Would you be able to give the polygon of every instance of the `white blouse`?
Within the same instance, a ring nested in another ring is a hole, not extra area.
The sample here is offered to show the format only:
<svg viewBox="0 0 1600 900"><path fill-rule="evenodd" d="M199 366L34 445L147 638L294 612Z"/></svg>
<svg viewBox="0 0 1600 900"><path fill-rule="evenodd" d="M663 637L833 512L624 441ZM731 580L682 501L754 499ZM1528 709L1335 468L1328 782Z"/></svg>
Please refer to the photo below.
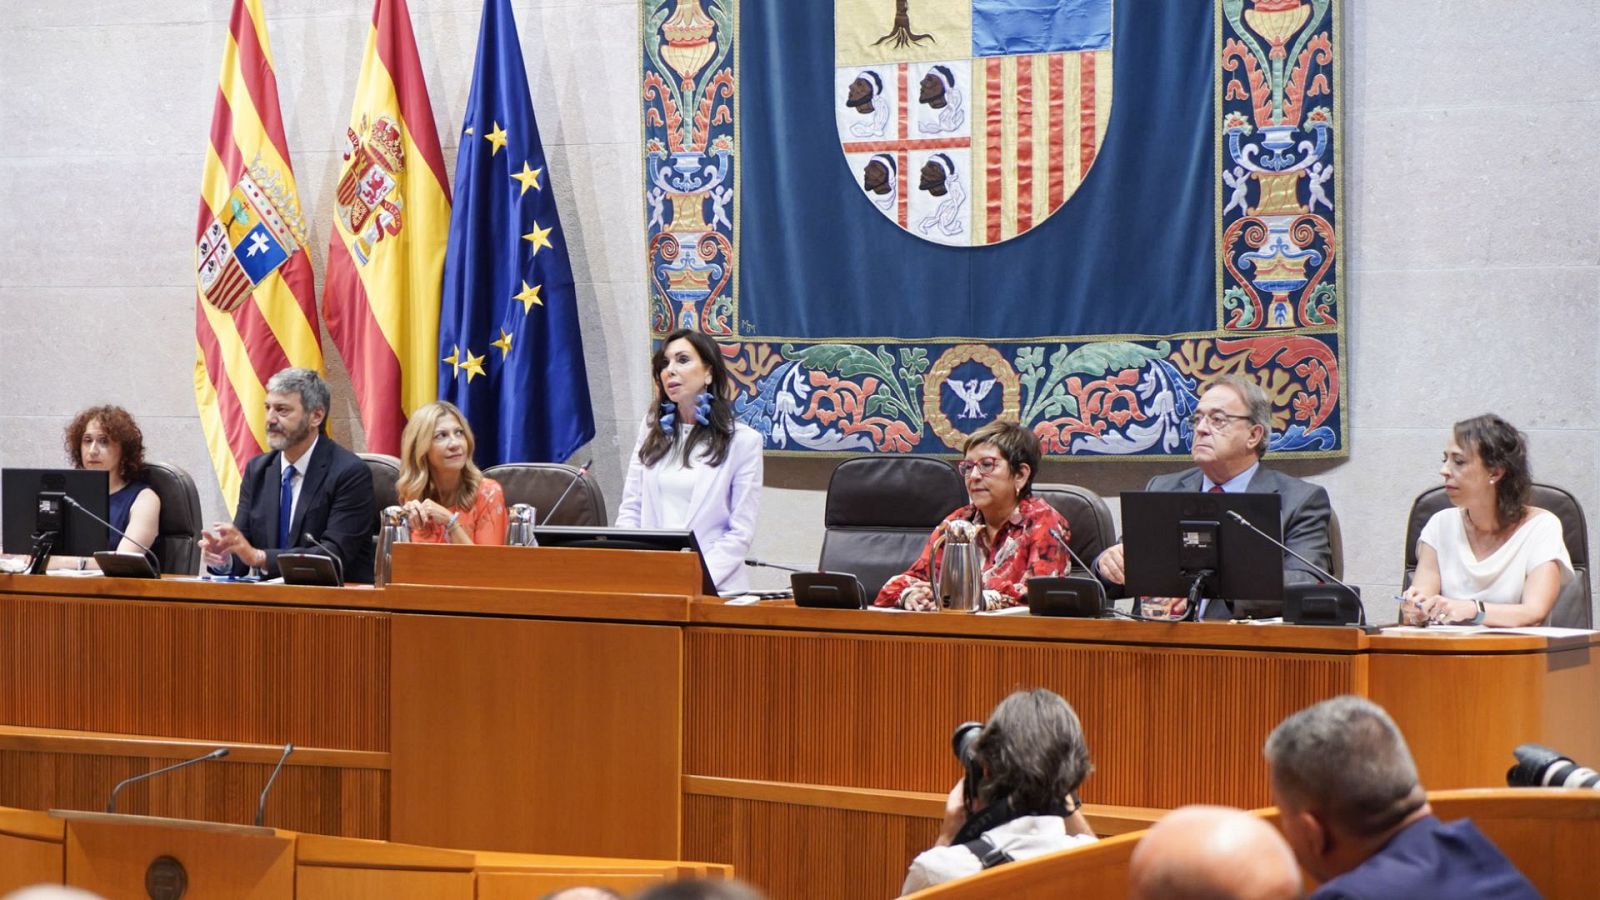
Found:
<svg viewBox="0 0 1600 900"><path fill-rule="evenodd" d="M667 529L683 529L687 527L689 512L697 477L695 469L684 465L682 448L688 436L689 426L680 425L673 447L656 465L661 504L661 517L660 527ZM696 454L696 465L705 466L703 445Z"/></svg>
<svg viewBox="0 0 1600 900"><path fill-rule="evenodd" d="M1480 600L1486 603L1520 603L1527 575L1543 563L1554 560L1559 563L1562 587L1573 578L1574 574L1559 518L1546 510L1535 509L1502 546L1482 560L1476 558L1471 549L1461 508L1451 507L1434 514L1419 535L1419 543L1433 547L1438 557L1442 595L1455 599Z"/></svg>

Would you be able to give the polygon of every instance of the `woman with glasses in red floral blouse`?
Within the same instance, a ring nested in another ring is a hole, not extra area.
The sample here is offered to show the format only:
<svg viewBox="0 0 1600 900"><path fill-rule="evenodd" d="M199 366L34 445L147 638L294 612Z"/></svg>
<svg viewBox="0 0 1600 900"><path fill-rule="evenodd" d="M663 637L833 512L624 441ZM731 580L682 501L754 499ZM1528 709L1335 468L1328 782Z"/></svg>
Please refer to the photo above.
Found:
<svg viewBox="0 0 1600 900"><path fill-rule="evenodd" d="M1012 422L994 422L971 434L963 444L964 459L958 466L967 488L970 503L956 510L936 528L916 562L905 572L890 579L876 597L875 606L934 611L939 606L930 577L935 549L943 546L951 524L959 520L977 525L977 541L983 557L983 592L985 609L998 609L1018 605L1026 595L1027 578L1060 575L1070 567L1062 544L1070 540L1069 524L1050 504L1031 495L1031 486L1041 459L1040 443L1030 431Z"/></svg>

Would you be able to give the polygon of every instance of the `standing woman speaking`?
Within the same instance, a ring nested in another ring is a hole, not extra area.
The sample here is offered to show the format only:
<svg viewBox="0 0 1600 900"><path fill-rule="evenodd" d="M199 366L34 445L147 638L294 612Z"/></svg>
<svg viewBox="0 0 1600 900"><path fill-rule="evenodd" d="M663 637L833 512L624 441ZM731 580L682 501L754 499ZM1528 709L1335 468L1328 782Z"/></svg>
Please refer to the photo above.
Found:
<svg viewBox="0 0 1600 900"><path fill-rule="evenodd" d="M653 359L655 401L646 416L630 465L617 521L619 527L693 530L709 571L721 593L741 592L749 588L743 564L752 542L763 476L762 436L733 418L727 370L716 344L699 332L683 329L668 334Z"/></svg>

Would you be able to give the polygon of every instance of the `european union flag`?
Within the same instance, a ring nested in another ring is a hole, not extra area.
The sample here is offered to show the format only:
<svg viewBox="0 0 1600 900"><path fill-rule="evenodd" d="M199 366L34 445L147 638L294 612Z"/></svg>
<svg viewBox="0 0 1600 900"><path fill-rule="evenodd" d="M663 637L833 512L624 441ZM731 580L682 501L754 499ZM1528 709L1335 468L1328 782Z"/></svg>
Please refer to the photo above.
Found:
<svg viewBox="0 0 1600 900"><path fill-rule="evenodd" d="M521 51L509 0L486 0L472 85L457 164L441 308L439 396L462 408L477 436L476 462L481 466L518 461L563 461L595 435L570 263L531 103Z"/></svg>

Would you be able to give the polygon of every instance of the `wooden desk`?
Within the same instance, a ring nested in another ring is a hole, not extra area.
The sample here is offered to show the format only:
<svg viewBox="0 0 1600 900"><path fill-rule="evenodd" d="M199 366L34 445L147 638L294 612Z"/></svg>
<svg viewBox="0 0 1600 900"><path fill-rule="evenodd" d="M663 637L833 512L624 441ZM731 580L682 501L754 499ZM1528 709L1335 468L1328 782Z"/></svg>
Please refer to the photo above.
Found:
<svg viewBox="0 0 1600 900"><path fill-rule="evenodd" d="M1537 739L1590 764L1600 761L1600 675L1594 638L1371 636L1345 629L1089 621L729 606L693 597L699 575L681 559L632 561L616 551L401 547L394 584L382 591L0 575L0 805L98 809L115 780L224 743L234 755L125 792L124 810L246 823L281 741L299 745L268 806L268 823L304 831L502 850L725 861L776 897L893 895L909 859L933 840L944 795L959 774L948 747L956 723L981 719L1013 688L1045 685L1065 695L1081 715L1097 768L1083 791L1097 829L1110 834L1135 828L1158 809L1198 801L1256 808L1270 803L1260 745L1287 713L1342 692L1369 695L1389 709L1408 736L1429 789L1501 785L1515 744Z"/></svg>

